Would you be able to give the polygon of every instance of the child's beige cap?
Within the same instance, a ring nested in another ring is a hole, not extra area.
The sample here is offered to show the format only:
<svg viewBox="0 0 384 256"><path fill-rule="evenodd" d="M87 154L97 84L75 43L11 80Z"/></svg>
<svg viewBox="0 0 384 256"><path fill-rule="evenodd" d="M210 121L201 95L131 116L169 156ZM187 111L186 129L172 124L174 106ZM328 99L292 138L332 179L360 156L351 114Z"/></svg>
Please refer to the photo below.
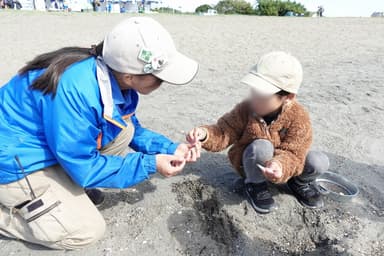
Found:
<svg viewBox="0 0 384 256"><path fill-rule="evenodd" d="M106 64L115 71L136 75L147 74L151 74L171 84L185 84L191 81L195 76L198 70L198 63L186 56L178 52L170 35L163 26L153 19L148 17L133 17L125 20L119 24L108 33L104 39L103 54L103 58Z"/></svg>
<svg viewBox="0 0 384 256"><path fill-rule="evenodd" d="M242 80L241 82L250 86L259 93L263 95L272 95L282 90L292 93L297 94L303 78L303 72L301 64L296 58L289 54L281 51L277 51L266 54L260 58L260 60Z"/></svg>

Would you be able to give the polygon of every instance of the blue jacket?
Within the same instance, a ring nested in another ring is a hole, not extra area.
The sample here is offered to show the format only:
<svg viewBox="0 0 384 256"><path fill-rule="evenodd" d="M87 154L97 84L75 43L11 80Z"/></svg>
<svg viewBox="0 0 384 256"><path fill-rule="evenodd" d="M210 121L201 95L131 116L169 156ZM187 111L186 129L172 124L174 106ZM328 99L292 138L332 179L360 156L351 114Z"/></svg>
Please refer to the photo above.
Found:
<svg viewBox="0 0 384 256"><path fill-rule="evenodd" d="M23 175L14 158L17 154L27 174L59 163L71 178L79 185L84 187L126 188L140 182L156 171L155 153L173 154L178 145L165 137L142 127L134 114L138 101L138 95L136 91L132 90L121 92L114 77L110 74L114 107L112 121L108 121L103 118L103 106L96 74L96 62L94 57L71 65L62 75L59 82L56 96L48 95L43 95L41 91L29 89L30 84L45 71L43 70L31 71L22 75L17 75L0 89L0 184L6 184L22 179ZM126 125L122 117L131 113L131 119L135 127L135 133L130 145L138 153L132 153L124 157L102 155L98 149L97 141L102 133L100 146L104 146L113 140Z"/></svg>

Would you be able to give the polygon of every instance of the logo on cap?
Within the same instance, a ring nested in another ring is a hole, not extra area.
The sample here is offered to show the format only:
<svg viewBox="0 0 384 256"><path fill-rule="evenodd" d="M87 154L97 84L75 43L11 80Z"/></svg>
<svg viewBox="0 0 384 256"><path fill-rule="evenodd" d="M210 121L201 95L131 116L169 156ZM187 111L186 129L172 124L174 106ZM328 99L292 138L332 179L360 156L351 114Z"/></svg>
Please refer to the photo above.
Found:
<svg viewBox="0 0 384 256"><path fill-rule="evenodd" d="M139 57L138 55L139 60L140 60L146 63L150 63L153 55L151 51L144 48L142 48L139 53Z"/></svg>
<svg viewBox="0 0 384 256"><path fill-rule="evenodd" d="M143 72L146 74L150 74L154 72L155 71L161 70L166 63L167 62L165 57L163 54L159 54L155 55L151 50L144 48L142 48L139 53L138 58L140 60L144 62L145 64L143 68Z"/></svg>

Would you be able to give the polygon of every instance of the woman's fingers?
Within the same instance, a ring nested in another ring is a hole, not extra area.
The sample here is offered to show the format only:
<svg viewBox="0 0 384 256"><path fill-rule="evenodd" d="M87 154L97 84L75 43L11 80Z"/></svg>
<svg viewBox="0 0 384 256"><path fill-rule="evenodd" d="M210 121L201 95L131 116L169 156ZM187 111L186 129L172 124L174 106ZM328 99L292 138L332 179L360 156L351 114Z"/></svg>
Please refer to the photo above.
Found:
<svg viewBox="0 0 384 256"><path fill-rule="evenodd" d="M196 152L197 158L200 158L201 156L201 148L200 147L196 147Z"/></svg>
<svg viewBox="0 0 384 256"><path fill-rule="evenodd" d="M166 177L170 177L176 175L181 172L185 165L186 161L184 157L180 156L159 154L160 155L156 155L156 161L157 169L162 175Z"/></svg>
<svg viewBox="0 0 384 256"><path fill-rule="evenodd" d="M190 148L188 154L188 158L186 158L186 161L189 162L195 162L196 160L196 153L194 149L195 148Z"/></svg>
<svg viewBox="0 0 384 256"><path fill-rule="evenodd" d="M196 157L199 158L200 158L201 154L201 143L200 141L196 143L194 147L194 148L196 152Z"/></svg>
<svg viewBox="0 0 384 256"><path fill-rule="evenodd" d="M192 143L192 139L190 135L189 134L186 136L186 140L188 143Z"/></svg>
<svg viewBox="0 0 384 256"><path fill-rule="evenodd" d="M185 158L183 157L172 155L168 155L169 157L170 162L172 166L177 166L183 163L184 161L185 163Z"/></svg>
<svg viewBox="0 0 384 256"><path fill-rule="evenodd" d="M171 174L170 176L173 176L179 174L183 169L186 163L186 160L184 159L176 159L171 161L170 170L169 170Z"/></svg>
<svg viewBox="0 0 384 256"><path fill-rule="evenodd" d="M191 160L192 161L194 162L201 157L201 143L197 143L196 145L190 148L191 154L192 155Z"/></svg>
<svg viewBox="0 0 384 256"><path fill-rule="evenodd" d="M175 175L181 172L184 167L186 163L186 161L184 158L182 161L178 160L172 161L171 168L173 174Z"/></svg>
<svg viewBox="0 0 384 256"><path fill-rule="evenodd" d="M195 147L191 150L192 152L192 161L196 162L197 158L198 158L197 153L197 148Z"/></svg>
<svg viewBox="0 0 384 256"><path fill-rule="evenodd" d="M186 161L189 162L190 162L192 158L192 153L190 149L187 154Z"/></svg>

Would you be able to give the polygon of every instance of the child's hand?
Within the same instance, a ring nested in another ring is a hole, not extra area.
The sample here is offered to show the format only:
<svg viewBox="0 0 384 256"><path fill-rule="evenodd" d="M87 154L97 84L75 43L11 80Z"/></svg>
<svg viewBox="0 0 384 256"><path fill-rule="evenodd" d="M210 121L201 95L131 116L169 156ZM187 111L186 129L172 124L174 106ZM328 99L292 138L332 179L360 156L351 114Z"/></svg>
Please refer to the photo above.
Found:
<svg viewBox="0 0 384 256"><path fill-rule="evenodd" d="M204 128L196 127L187 134L186 139L191 145L195 145L199 143L207 137L207 132Z"/></svg>
<svg viewBox="0 0 384 256"><path fill-rule="evenodd" d="M283 173L282 167L280 163L275 161L271 161L267 163L266 167L262 168L262 171L265 177L272 182L275 182L282 177Z"/></svg>

